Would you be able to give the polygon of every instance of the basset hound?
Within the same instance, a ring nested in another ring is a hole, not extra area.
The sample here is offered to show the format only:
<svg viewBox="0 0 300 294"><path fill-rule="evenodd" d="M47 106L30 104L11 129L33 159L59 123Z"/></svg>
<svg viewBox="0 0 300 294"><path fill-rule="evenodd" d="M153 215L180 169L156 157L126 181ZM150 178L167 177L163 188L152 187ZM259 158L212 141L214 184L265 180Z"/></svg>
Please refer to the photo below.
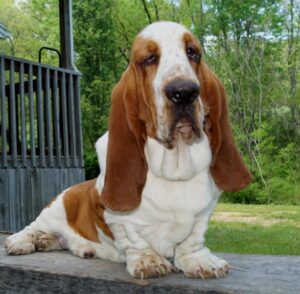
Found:
<svg viewBox="0 0 300 294"><path fill-rule="evenodd" d="M133 43L129 65L112 92L111 108L108 132L97 141L96 146L101 172L98 178L78 184L65 190L52 201L31 224L19 232L8 237L5 243L7 252L12 255L27 254L36 251L46 251L68 249L75 255L83 258L97 257L117 262L126 262L127 270L134 277L143 279L165 275L176 269L183 271L185 275L201 279L225 276L229 269L229 263L212 254L204 244L204 235L208 227L208 222L219 197L223 191L239 191L250 183L251 175L245 165L235 144L229 121L224 88L218 78L203 61L201 48L196 38L182 25L171 22L158 22L150 25L140 32Z"/></svg>

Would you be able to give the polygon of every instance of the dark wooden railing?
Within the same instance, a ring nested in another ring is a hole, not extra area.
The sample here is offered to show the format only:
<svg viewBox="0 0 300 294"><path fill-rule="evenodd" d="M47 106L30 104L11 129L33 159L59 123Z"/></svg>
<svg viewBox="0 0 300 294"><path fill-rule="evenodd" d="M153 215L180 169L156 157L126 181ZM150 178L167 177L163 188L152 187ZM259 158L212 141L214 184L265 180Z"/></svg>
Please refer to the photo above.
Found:
<svg viewBox="0 0 300 294"><path fill-rule="evenodd" d="M21 59L0 55L0 231L18 231L35 219L42 209L59 193L68 187L84 180L83 156L82 143L79 87L80 73L62 68L54 67Z"/></svg>
<svg viewBox="0 0 300 294"><path fill-rule="evenodd" d="M1 100L0 111L0 135L0 168L13 167L83 167L83 156L82 143L79 84L80 74L74 71L50 66L21 59L0 55L0 96Z"/></svg>

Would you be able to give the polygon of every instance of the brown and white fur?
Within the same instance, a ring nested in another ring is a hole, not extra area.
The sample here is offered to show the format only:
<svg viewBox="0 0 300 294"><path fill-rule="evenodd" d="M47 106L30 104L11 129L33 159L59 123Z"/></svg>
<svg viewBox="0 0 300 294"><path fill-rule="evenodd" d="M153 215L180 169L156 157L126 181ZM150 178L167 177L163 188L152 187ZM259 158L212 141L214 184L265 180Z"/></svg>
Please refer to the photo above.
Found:
<svg viewBox="0 0 300 294"><path fill-rule="evenodd" d="M128 272L134 277L143 278L162 276L176 268L184 272L187 276L199 278L223 277L230 267L227 262L211 253L204 245L204 235L207 229L210 216L222 191L238 191L249 184L251 176L244 164L234 143L228 117L224 88L218 79L202 60L201 47L195 38L181 25L169 22L158 22L148 26L137 36L132 47L130 63L112 94L112 103L108 132L97 141L96 146L101 172L98 178L74 186L62 192L49 206L44 209L35 221L21 231L7 238L5 245L9 255L26 254L36 251L46 251L68 249L75 255L81 257L97 257L118 262L126 262ZM167 94L167 88L183 81L194 85L197 96L188 103L179 103ZM169 261L174 257L174 265Z"/></svg>

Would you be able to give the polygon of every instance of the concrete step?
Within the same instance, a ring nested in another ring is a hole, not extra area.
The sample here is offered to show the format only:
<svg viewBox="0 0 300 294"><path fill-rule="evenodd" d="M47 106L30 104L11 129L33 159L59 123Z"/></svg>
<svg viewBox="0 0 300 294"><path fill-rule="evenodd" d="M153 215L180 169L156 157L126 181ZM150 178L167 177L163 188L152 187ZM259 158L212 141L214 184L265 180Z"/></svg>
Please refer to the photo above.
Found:
<svg viewBox="0 0 300 294"><path fill-rule="evenodd" d="M226 278L205 280L187 278L181 273L173 273L161 278L142 280L134 279L126 272L124 264L118 264L98 259L81 259L71 255L68 251L44 253L37 253L20 256L7 256L3 246L3 242L6 236L0 233L0 293L103 293L231 293L269 293L300 294L300 256L272 256L228 254L217 254L229 262L234 267Z"/></svg>

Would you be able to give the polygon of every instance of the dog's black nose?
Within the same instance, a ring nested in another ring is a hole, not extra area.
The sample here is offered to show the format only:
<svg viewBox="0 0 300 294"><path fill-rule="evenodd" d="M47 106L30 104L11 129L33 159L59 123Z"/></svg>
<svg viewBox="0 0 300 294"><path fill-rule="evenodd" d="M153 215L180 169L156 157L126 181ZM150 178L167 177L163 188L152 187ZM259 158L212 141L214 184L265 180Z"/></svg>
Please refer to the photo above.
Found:
<svg viewBox="0 0 300 294"><path fill-rule="evenodd" d="M189 80L175 79L166 85L165 89L165 93L169 100L170 99L174 104L178 105L181 104L185 104L185 105L193 103L194 100L199 96L199 92L200 88L198 84L194 82Z"/></svg>

